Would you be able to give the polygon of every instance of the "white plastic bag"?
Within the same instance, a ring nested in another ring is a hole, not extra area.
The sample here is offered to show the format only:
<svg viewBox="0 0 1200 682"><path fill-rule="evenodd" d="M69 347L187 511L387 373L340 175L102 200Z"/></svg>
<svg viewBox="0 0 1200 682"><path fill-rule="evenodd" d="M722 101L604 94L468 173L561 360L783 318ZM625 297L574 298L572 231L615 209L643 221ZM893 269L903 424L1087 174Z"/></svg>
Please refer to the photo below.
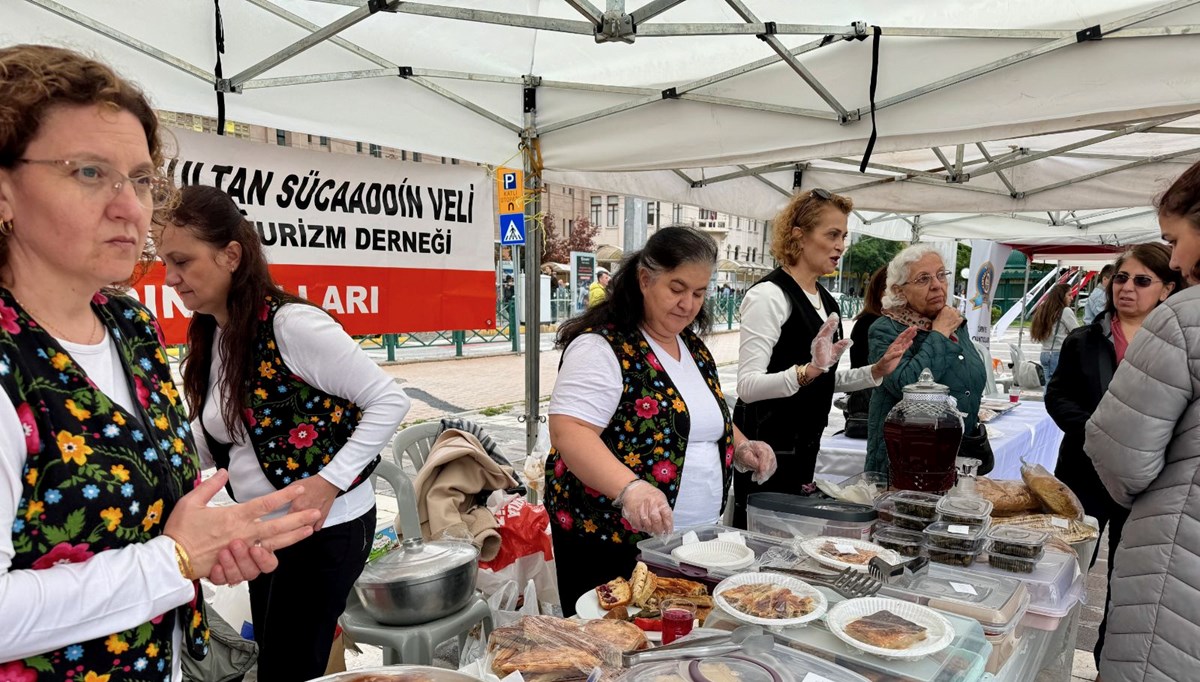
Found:
<svg viewBox="0 0 1200 682"><path fill-rule="evenodd" d="M510 580L499 587L488 599L488 604L491 610L494 627L499 628L510 624L524 616L540 614L537 586L533 580L527 581L522 594L516 581ZM460 655L459 668L465 666L484 657L486 650L486 641L482 640L482 632L477 628L467 640Z"/></svg>

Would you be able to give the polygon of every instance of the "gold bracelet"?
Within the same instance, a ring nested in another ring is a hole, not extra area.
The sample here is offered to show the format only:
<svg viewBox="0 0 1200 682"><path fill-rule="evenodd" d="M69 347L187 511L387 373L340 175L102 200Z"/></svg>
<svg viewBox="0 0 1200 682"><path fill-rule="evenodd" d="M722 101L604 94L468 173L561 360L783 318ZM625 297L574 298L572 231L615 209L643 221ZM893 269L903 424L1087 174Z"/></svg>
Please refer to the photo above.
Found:
<svg viewBox="0 0 1200 682"><path fill-rule="evenodd" d="M808 363L795 366L796 373L799 387L804 387L811 383L812 379L807 376Z"/></svg>
<svg viewBox="0 0 1200 682"><path fill-rule="evenodd" d="M197 580L190 565L190 559L186 551L178 541L175 541L175 554L179 570L182 577L189 581Z"/></svg>

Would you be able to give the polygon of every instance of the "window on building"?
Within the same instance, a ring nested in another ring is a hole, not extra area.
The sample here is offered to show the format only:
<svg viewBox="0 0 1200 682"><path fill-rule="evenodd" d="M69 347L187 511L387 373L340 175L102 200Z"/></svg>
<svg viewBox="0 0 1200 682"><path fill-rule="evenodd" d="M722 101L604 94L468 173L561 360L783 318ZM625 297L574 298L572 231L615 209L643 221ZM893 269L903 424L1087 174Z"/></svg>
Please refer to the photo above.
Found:
<svg viewBox="0 0 1200 682"><path fill-rule="evenodd" d="M382 154L381 146L374 144L369 144L369 151L370 155L377 158L381 158Z"/></svg>
<svg viewBox="0 0 1200 682"><path fill-rule="evenodd" d="M277 145L282 146L287 146L287 136L285 130L277 130L276 139Z"/></svg>
<svg viewBox="0 0 1200 682"><path fill-rule="evenodd" d="M656 223L656 216L658 212L658 202L647 202L647 226L654 226Z"/></svg>
<svg viewBox="0 0 1200 682"><path fill-rule="evenodd" d="M329 147L329 138L326 136L319 136L319 145L323 147Z"/></svg>
<svg viewBox="0 0 1200 682"><path fill-rule="evenodd" d="M408 160L408 152L405 150L401 150L400 153L400 159L404 161Z"/></svg>
<svg viewBox="0 0 1200 682"><path fill-rule="evenodd" d="M563 235L565 237L569 237L573 233L574 229L574 220L569 218L566 222L566 229Z"/></svg>
<svg viewBox="0 0 1200 682"><path fill-rule="evenodd" d="M412 155L412 161L417 162L421 162L422 160L422 154L419 152L413 152Z"/></svg>
<svg viewBox="0 0 1200 682"><path fill-rule="evenodd" d="M361 154L363 150L363 143L361 142L356 142L356 151Z"/></svg>
<svg viewBox="0 0 1200 682"><path fill-rule="evenodd" d="M593 195L591 198L591 214L590 218L592 226L599 226L601 223L602 201L600 196Z"/></svg>
<svg viewBox="0 0 1200 682"><path fill-rule="evenodd" d="M683 224L683 206L680 204L673 204L672 216L672 220L677 224Z"/></svg>
<svg viewBox="0 0 1200 682"><path fill-rule="evenodd" d="M740 247L735 245L734 247L734 251L733 260L737 261L739 257L739 251Z"/></svg>
<svg viewBox="0 0 1200 682"><path fill-rule="evenodd" d="M729 259L731 256L731 252L732 248L731 245L726 244L726 259Z"/></svg>
<svg viewBox="0 0 1200 682"><path fill-rule="evenodd" d="M705 220L717 220L717 212L714 210L703 209L699 209L700 219Z"/></svg>
<svg viewBox="0 0 1200 682"><path fill-rule="evenodd" d="M615 227L618 225L619 203L619 197L615 195L609 195L607 198L607 227Z"/></svg>
<svg viewBox="0 0 1200 682"><path fill-rule="evenodd" d="M460 160L456 158L452 158L451 161L451 165L458 165L460 164Z"/></svg>

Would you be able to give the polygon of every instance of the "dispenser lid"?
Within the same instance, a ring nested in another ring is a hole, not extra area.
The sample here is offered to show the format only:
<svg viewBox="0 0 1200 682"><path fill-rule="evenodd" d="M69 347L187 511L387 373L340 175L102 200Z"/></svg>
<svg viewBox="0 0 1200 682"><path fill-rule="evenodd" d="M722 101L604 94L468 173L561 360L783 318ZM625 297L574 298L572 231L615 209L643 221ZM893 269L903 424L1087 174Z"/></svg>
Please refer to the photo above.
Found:
<svg viewBox="0 0 1200 682"><path fill-rule="evenodd" d="M919 376L918 381L907 385L902 389L905 394L913 393L918 394L938 394L949 395L949 387L935 382L930 368L924 368Z"/></svg>

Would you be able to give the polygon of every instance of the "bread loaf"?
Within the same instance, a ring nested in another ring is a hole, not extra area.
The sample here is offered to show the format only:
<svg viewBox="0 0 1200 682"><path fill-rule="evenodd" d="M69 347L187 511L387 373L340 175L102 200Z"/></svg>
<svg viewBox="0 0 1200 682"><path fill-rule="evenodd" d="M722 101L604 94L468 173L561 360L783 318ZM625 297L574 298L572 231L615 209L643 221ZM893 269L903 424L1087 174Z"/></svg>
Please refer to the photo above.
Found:
<svg viewBox="0 0 1200 682"><path fill-rule="evenodd" d="M1040 510L1041 503L1023 481L1015 481L1005 480L997 481L984 477L977 477L976 482L976 490L979 495L993 503L992 516L1010 516Z"/></svg>
<svg viewBox="0 0 1200 682"><path fill-rule="evenodd" d="M1058 479L1040 464L1031 465L1022 460L1021 474L1025 483L1042 504L1048 512L1080 521L1084 515L1084 510L1078 498L1068 486Z"/></svg>

